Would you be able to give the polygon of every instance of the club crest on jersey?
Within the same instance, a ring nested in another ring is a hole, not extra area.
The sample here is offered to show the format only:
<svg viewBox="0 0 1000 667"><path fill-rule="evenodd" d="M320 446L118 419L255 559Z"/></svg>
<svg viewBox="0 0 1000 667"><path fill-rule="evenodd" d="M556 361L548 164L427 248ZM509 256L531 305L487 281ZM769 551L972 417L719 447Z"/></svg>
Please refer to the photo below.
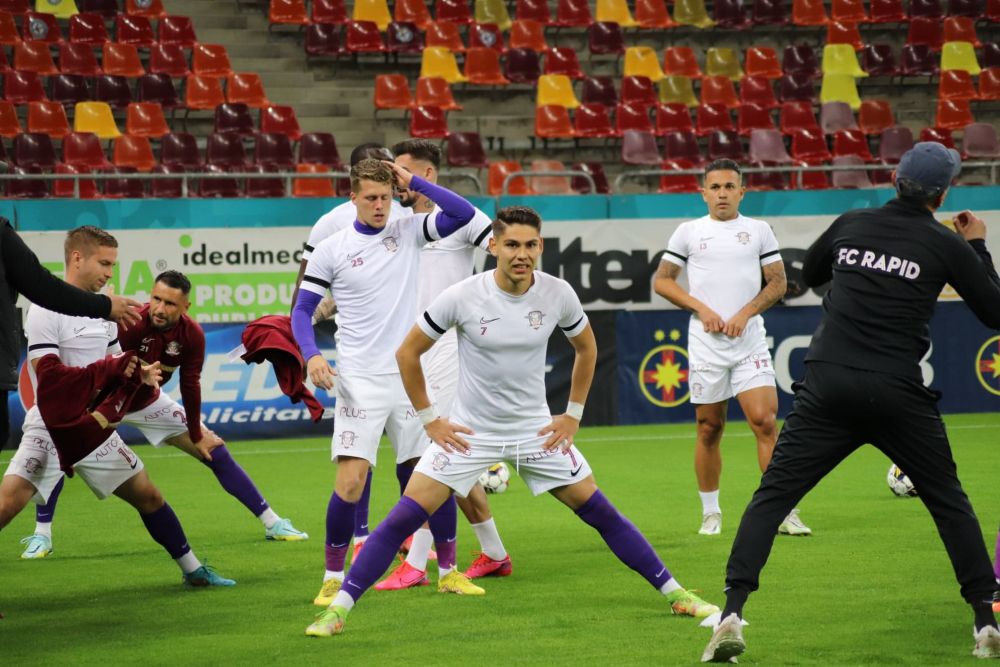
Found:
<svg viewBox="0 0 1000 667"><path fill-rule="evenodd" d="M397 240L393 235L388 237L384 238L381 242L387 251L392 253L396 252L399 248Z"/></svg>
<svg viewBox="0 0 1000 667"><path fill-rule="evenodd" d="M536 330L540 328L543 324L544 313L539 310L530 311L525 317L528 321L529 326Z"/></svg>
<svg viewBox="0 0 1000 667"><path fill-rule="evenodd" d="M357 434L352 431L343 431L340 436L340 446L346 449L353 447L356 443L357 438Z"/></svg>
<svg viewBox="0 0 1000 667"><path fill-rule="evenodd" d="M31 457L26 460L24 464L25 471L29 474L33 474L42 468L42 463L38 458Z"/></svg>
<svg viewBox="0 0 1000 667"><path fill-rule="evenodd" d="M433 458L432 463L432 467L434 470L439 472L445 469L451 462L448 456L442 453L436 453Z"/></svg>
<svg viewBox="0 0 1000 667"><path fill-rule="evenodd" d="M742 244L745 245L749 244L750 240L750 234L747 232L738 232L736 235L737 241Z"/></svg>
<svg viewBox="0 0 1000 667"><path fill-rule="evenodd" d="M174 356L180 355L181 351L181 344L176 341L171 341L167 346L165 351L167 355Z"/></svg>

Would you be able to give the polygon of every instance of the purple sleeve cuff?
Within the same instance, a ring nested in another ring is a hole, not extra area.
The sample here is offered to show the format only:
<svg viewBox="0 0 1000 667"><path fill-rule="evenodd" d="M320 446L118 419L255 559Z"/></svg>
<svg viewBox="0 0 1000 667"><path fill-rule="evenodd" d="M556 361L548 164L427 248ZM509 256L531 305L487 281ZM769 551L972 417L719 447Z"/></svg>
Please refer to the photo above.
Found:
<svg viewBox="0 0 1000 667"><path fill-rule="evenodd" d="M304 361L308 361L312 356L321 354L315 342L315 337L312 324L312 317L323 296L307 290L299 290L296 302L292 311L291 320L292 333L302 353Z"/></svg>
<svg viewBox="0 0 1000 667"><path fill-rule="evenodd" d="M440 208L435 224L438 233L441 238L449 236L470 222L475 214L475 210L472 204L459 195L447 189L431 183L415 175L411 180L410 188L428 197Z"/></svg>

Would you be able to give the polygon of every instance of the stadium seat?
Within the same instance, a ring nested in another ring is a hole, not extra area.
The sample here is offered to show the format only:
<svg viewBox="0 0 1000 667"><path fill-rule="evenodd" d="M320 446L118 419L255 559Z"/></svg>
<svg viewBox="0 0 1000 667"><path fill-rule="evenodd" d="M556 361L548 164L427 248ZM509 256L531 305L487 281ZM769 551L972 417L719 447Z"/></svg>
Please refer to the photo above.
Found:
<svg viewBox="0 0 1000 667"><path fill-rule="evenodd" d="M426 47L444 48L454 53L461 53L465 51L465 46L462 40L459 28L459 24L443 21L430 23L424 37ZM371 31L374 36L376 31Z"/></svg>
<svg viewBox="0 0 1000 667"><path fill-rule="evenodd" d="M158 139L171 132L164 116L162 107L156 102L135 102L128 106L126 118L126 134L136 136Z"/></svg>
<svg viewBox="0 0 1000 667"><path fill-rule="evenodd" d="M986 17L985 9L983 0L949 0L946 13L950 16L958 16L967 17L978 20Z"/></svg>
<svg viewBox="0 0 1000 667"><path fill-rule="evenodd" d="M634 28L639 25L632 16L628 4L625 0L596 0L595 15L596 21L603 22L617 23L623 28Z"/></svg>
<svg viewBox="0 0 1000 667"><path fill-rule="evenodd" d="M219 105L225 102L221 79L217 77L209 77L192 74L186 79L185 92L185 106L190 110L204 110L209 109L213 110Z"/></svg>
<svg viewBox="0 0 1000 667"><path fill-rule="evenodd" d="M515 19L522 20L535 20L547 25L551 22L551 14L549 8L549 4L547 0L516 0L515 7Z"/></svg>
<svg viewBox="0 0 1000 667"><path fill-rule="evenodd" d="M743 71L739 61L739 57L736 51L730 48L714 47L710 47L707 51L705 72L706 76L724 76L735 82L740 80L743 76Z"/></svg>
<svg viewBox="0 0 1000 667"><path fill-rule="evenodd" d="M380 32L385 32L392 19L386 0L356 0L353 4L352 21L356 22L361 21L368 22L372 22L377 25Z"/></svg>
<svg viewBox="0 0 1000 667"><path fill-rule="evenodd" d="M782 68L778 61L777 54L773 48L756 46L747 48L745 59L745 70L747 76L764 77L768 79L779 79L783 74Z"/></svg>
<svg viewBox="0 0 1000 667"><path fill-rule="evenodd" d="M763 129L771 130L776 129L769 108L750 103L751 104L744 104L738 109L737 122L737 130L741 136L749 136L754 130Z"/></svg>
<svg viewBox="0 0 1000 667"><path fill-rule="evenodd" d="M563 75L542 75L538 81L537 88L536 107L551 104L559 105L571 109L576 109L580 105L574 93L571 80Z"/></svg>
<svg viewBox="0 0 1000 667"><path fill-rule="evenodd" d="M14 47L14 67L17 71L34 73L42 76L52 76L59 73L53 60L48 43L26 40Z"/></svg>
<svg viewBox="0 0 1000 667"><path fill-rule="evenodd" d="M704 0L675 0L673 4L673 19L676 24L681 25L687 25L701 29L706 29L714 26L714 21L708 16Z"/></svg>
<svg viewBox="0 0 1000 667"><path fill-rule="evenodd" d="M928 141L932 141L940 143L950 148L955 148L952 132L952 130L943 128L932 127L927 127L922 129L919 136L921 142Z"/></svg>
<svg viewBox="0 0 1000 667"><path fill-rule="evenodd" d="M558 0L556 8L556 13L552 25L558 27L581 28L586 28L594 22L590 9L588 0Z"/></svg>
<svg viewBox="0 0 1000 667"><path fill-rule="evenodd" d="M577 138L609 138L618 135L612 125L607 106L600 103L588 103L584 102L576 109L574 115L574 133Z"/></svg>
<svg viewBox="0 0 1000 667"><path fill-rule="evenodd" d="M745 11L742 0L716 0L713 4L713 12L714 26L718 28L742 30L750 27L751 23Z"/></svg>
<svg viewBox="0 0 1000 667"><path fill-rule="evenodd" d="M748 155L748 159L753 162L773 165L780 164L792 164L792 159L786 150L782 134L776 130L755 130L750 136Z"/></svg>
<svg viewBox="0 0 1000 667"><path fill-rule="evenodd" d="M625 51L624 36L621 28L618 24L597 22L587 26L588 50L590 55L609 55L622 56Z"/></svg>
<svg viewBox="0 0 1000 667"><path fill-rule="evenodd" d="M269 0L269 13L268 11L269 30L275 25L291 25L304 26L310 23L306 7L305 0Z"/></svg>
<svg viewBox="0 0 1000 667"><path fill-rule="evenodd" d="M891 165L897 164L904 153L911 149L914 145L914 141L912 132L908 127L902 126L896 126L885 129L880 136L879 144L878 159L882 164Z"/></svg>
<svg viewBox="0 0 1000 667"><path fill-rule="evenodd" d="M256 133L255 124L248 105L240 103L236 104L222 103L217 106L214 111L214 125L213 132L217 134L234 133L243 136L249 136Z"/></svg>
<svg viewBox="0 0 1000 667"><path fill-rule="evenodd" d="M478 169L487 168L489 164L483 145L481 136L475 132L456 132L449 134L446 144L447 164L452 167L469 167Z"/></svg>
<svg viewBox="0 0 1000 667"><path fill-rule="evenodd" d="M865 8L863 0L832 0L831 4L830 17L831 20L843 23L867 23L869 18Z"/></svg>
<svg viewBox="0 0 1000 667"><path fill-rule="evenodd" d="M114 144L112 162L119 167L132 167L141 172L149 172L157 164L148 138L131 135L124 135L115 139Z"/></svg>
<svg viewBox="0 0 1000 667"><path fill-rule="evenodd" d="M859 78L867 77L868 73L861 69L855 50L849 44L828 44L823 47L822 72L826 75L844 75Z"/></svg>
<svg viewBox="0 0 1000 667"><path fill-rule="evenodd" d="M663 194L678 194L699 192L701 188L696 175L692 174L682 175L665 174L660 177L659 186L657 192ZM696 165L689 161L667 159L661 164L661 168L670 171L678 171L694 169Z"/></svg>
<svg viewBox="0 0 1000 667"><path fill-rule="evenodd" d="M856 51L860 51L864 45L857 24L851 23L843 23L831 20L827 25L826 45L841 44L845 44L849 45Z"/></svg>
<svg viewBox="0 0 1000 667"><path fill-rule="evenodd" d="M993 123L970 123L964 129L961 149L962 159L976 159L995 160L1000 158L1000 138L998 138L997 129Z"/></svg>
<svg viewBox="0 0 1000 667"><path fill-rule="evenodd" d="M110 107L106 102L92 101L77 103L74 110L74 133L92 133L102 139L112 139L121 136Z"/></svg>
<svg viewBox="0 0 1000 667"><path fill-rule="evenodd" d="M120 43L131 44L137 47L150 48L155 42L154 33L149 19L143 16L133 16L121 14L116 16L115 31L116 41Z"/></svg>
<svg viewBox="0 0 1000 667"><path fill-rule="evenodd" d="M943 39L945 43L952 42L969 42L976 48L980 48L982 45L977 35L973 19L966 16L950 16L944 19L943 28Z"/></svg>
<svg viewBox="0 0 1000 667"><path fill-rule="evenodd" d="M266 133L283 133L295 142L303 135L293 107L285 105L271 105L260 110L260 131Z"/></svg>
<svg viewBox="0 0 1000 667"><path fill-rule="evenodd" d="M852 170L848 171L833 171L831 177L831 184L833 188L842 189L865 189L874 187L866 171L862 170ZM860 166L865 164L867 160L855 155L842 155L833 157L832 164L835 166Z"/></svg>
<svg viewBox="0 0 1000 667"><path fill-rule="evenodd" d="M408 111L414 104L406 76L401 74L380 74L375 77L374 96L374 105L375 111L390 109L400 109Z"/></svg>
<svg viewBox="0 0 1000 667"><path fill-rule="evenodd" d="M295 160L291 140L288 136L282 133L265 133L261 132L255 137L254 163L268 167L276 167L288 171L294 171Z"/></svg>
<svg viewBox="0 0 1000 667"><path fill-rule="evenodd" d="M960 100L938 99L935 120L935 127L950 130L961 130L971 123L975 122L971 109L969 100Z"/></svg>
<svg viewBox="0 0 1000 667"><path fill-rule="evenodd" d="M65 42L59 47L59 55L60 71L64 74L74 74L89 77L95 77L103 72L95 56L92 48L88 45Z"/></svg>
<svg viewBox="0 0 1000 667"><path fill-rule="evenodd" d="M9 46L16 45L22 41L12 14L5 11L0 11L0 45Z"/></svg>
<svg viewBox="0 0 1000 667"><path fill-rule="evenodd" d="M246 197L251 198L278 198L286 196L285 181L281 178L246 178ZM284 171L297 171L294 165L284 168L279 166L266 164L256 164L248 167L247 171L261 174Z"/></svg>
<svg viewBox="0 0 1000 667"><path fill-rule="evenodd" d="M238 198L243 196L240 186L239 180L235 178L203 178L199 180L197 187L197 196L204 198ZM215 164L207 163L204 168L204 173L209 174L223 174L230 170ZM241 171L249 167L239 167Z"/></svg>
<svg viewBox="0 0 1000 667"><path fill-rule="evenodd" d="M241 134L228 132L226 133L213 133L208 136L206 146L206 165L212 165L226 169L243 169L251 163L248 161Z"/></svg>
<svg viewBox="0 0 1000 667"><path fill-rule="evenodd" d="M44 133L55 139L61 139L71 132L63 105L54 101L35 101L28 104L27 125L27 133Z"/></svg>
<svg viewBox="0 0 1000 667"><path fill-rule="evenodd" d="M469 26L468 31L469 47L481 47L492 48L502 53L506 50L503 34L496 24L484 24L474 23Z"/></svg>
<svg viewBox="0 0 1000 667"><path fill-rule="evenodd" d="M311 0L311 17L314 24L340 25L348 23L348 16L344 0Z"/></svg>
<svg viewBox="0 0 1000 667"><path fill-rule="evenodd" d="M345 43L347 51L354 53L381 53L388 50L377 24L371 21L352 21L347 24Z"/></svg>
<svg viewBox="0 0 1000 667"><path fill-rule="evenodd" d="M947 42L943 44L941 55L940 67L942 71L953 70L964 70L975 76L979 74L981 70L972 44L967 42Z"/></svg>
<svg viewBox="0 0 1000 667"><path fill-rule="evenodd" d="M398 0L394 1L393 16L394 22L406 22L415 24L422 31L426 31L428 26L432 20L430 12L428 8L428 3L418 0Z"/></svg>
<svg viewBox="0 0 1000 667"><path fill-rule="evenodd" d="M679 103L662 103L655 106L655 132L658 136L662 136L670 132L681 131L689 131L693 129L693 126L689 109L685 104Z"/></svg>
<svg viewBox="0 0 1000 667"><path fill-rule="evenodd" d="M782 62L782 70L785 75L793 74L815 78L820 77L822 73L815 51L810 44L797 44L784 47Z"/></svg>
<svg viewBox="0 0 1000 667"><path fill-rule="evenodd" d="M986 68L980 73L979 82L978 95L981 100L988 101L1000 100L1000 67Z"/></svg>
<svg viewBox="0 0 1000 667"><path fill-rule="evenodd" d="M939 70L937 59L930 45L920 45L906 44L902 46L901 57L901 64L900 71L903 76L926 76L930 77L938 74Z"/></svg>
<svg viewBox="0 0 1000 667"><path fill-rule="evenodd" d="M858 109L861 103L854 77L849 75L835 74L829 74L823 76L820 94L820 102L823 103L838 101L848 103L852 109Z"/></svg>
<svg viewBox="0 0 1000 667"><path fill-rule="evenodd" d="M944 9L940 0L909 0L909 14L910 18L925 18L940 21L945 15Z"/></svg>
<svg viewBox="0 0 1000 667"><path fill-rule="evenodd" d="M569 113L565 107L556 105L543 105L535 108L534 136L546 139L553 138L571 138L575 136Z"/></svg>
<svg viewBox="0 0 1000 667"><path fill-rule="evenodd" d="M52 196L63 198L95 199L102 197L93 179L79 179L79 188L77 193L75 184L73 180L61 180L53 181L52 188ZM57 163L55 167L55 173L60 175L77 174L90 174L92 170L86 167Z"/></svg>
<svg viewBox="0 0 1000 667"><path fill-rule="evenodd" d="M23 18L30 10L29 0L2 0L0 3L0 9L9 13Z"/></svg>
<svg viewBox="0 0 1000 667"><path fill-rule="evenodd" d="M730 108L735 108L741 105L735 91L732 80L724 76L707 76L702 79L701 94L701 104L723 104Z"/></svg>
<svg viewBox="0 0 1000 667"><path fill-rule="evenodd" d="M656 92L651 81L648 77L640 76L627 76L622 78L622 83L620 93L620 102L635 105L641 105L648 108L654 106L658 101Z"/></svg>
<svg viewBox="0 0 1000 667"><path fill-rule="evenodd" d="M519 163L511 161L495 161L490 163L488 173L488 191L491 196L502 195L504 182L509 174L517 174L523 171ZM526 195L533 194L527 178L516 177L507 182L506 195Z"/></svg>
<svg viewBox="0 0 1000 667"><path fill-rule="evenodd" d="M38 133L23 133L14 137L12 148L12 156L14 163L20 167L32 168L33 167L50 171L58 161L56 157L54 145L52 139L48 134Z"/></svg>
<svg viewBox="0 0 1000 667"><path fill-rule="evenodd" d="M80 13L93 13L100 14L105 21L113 21L115 17L120 11L120 4L118 0L75 0Z"/></svg>
<svg viewBox="0 0 1000 667"><path fill-rule="evenodd" d="M746 158L743 148L742 142L738 133L732 130L718 130L708 135L708 140L706 152L706 157L708 161L713 161L717 159L730 159L739 162L743 162Z"/></svg>
<svg viewBox="0 0 1000 667"><path fill-rule="evenodd" d="M94 89L94 99L98 101L106 103L116 108L125 108L132 102L131 91L126 77L107 75L101 75L96 78Z"/></svg>
<svg viewBox="0 0 1000 667"><path fill-rule="evenodd" d="M984 43L982 57L983 58L982 67L987 68L1000 67L1000 42L987 42L989 43Z"/></svg>
<svg viewBox="0 0 1000 667"><path fill-rule="evenodd" d="M416 106L413 110L410 119L409 132L411 137L429 139L433 138L446 139L449 133L445 110L435 107Z"/></svg>
<svg viewBox="0 0 1000 667"><path fill-rule="evenodd" d="M768 78L753 76L745 76L740 85L739 97L741 105L752 104L763 107L767 109L772 109L778 107L779 105L775 96L771 82Z"/></svg>
<svg viewBox="0 0 1000 667"><path fill-rule="evenodd" d="M653 132L653 126L649 116L649 112L648 107L641 105L634 106L627 103L621 103L617 105L615 113L615 130L620 134L627 130L637 130L645 132Z"/></svg>
<svg viewBox="0 0 1000 667"><path fill-rule="evenodd" d="M461 24L468 24L473 22L473 18L469 5L469 0L436 0L436 17L438 21L448 21Z"/></svg>
<svg viewBox="0 0 1000 667"><path fill-rule="evenodd" d="M1000 23L1000 0L987 0L984 18L991 23Z"/></svg>
<svg viewBox="0 0 1000 667"><path fill-rule="evenodd" d="M654 167L659 165L662 159L656 141L656 137L652 132L635 130L627 130L622 134L621 159L623 164Z"/></svg>
<svg viewBox="0 0 1000 667"><path fill-rule="evenodd" d="M183 171L200 171L204 165L195 137L188 133L172 133L162 136L160 161L163 166L178 168Z"/></svg>
<svg viewBox="0 0 1000 667"><path fill-rule="evenodd" d="M733 122L728 108L722 104L702 104L696 109L695 116L696 135L703 137L717 130L734 130Z"/></svg>
<svg viewBox="0 0 1000 667"><path fill-rule="evenodd" d="M22 133L22 129L17 114L15 106L11 102L4 100L0 100L0 136L10 138Z"/></svg>
<svg viewBox="0 0 1000 667"><path fill-rule="evenodd" d="M495 49L484 47L475 47L467 50L464 73L467 83L475 85L506 85L511 82L503 75L500 60L500 54Z"/></svg>
<svg viewBox="0 0 1000 667"><path fill-rule="evenodd" d="M582 79L584 75L577 57L575 49L566 47L556 47L549 50L544 57L544 66L543 73L548 74L559 74L567 76L573 79Z"/></svg>
<svg viewBox="0 0 1000 667"><path fill-rule="evenodd" d="M663 78L664 74L660 66L657 54L651 47L630 47L626 49L624 65L624 76L642 76L648 78L655 83Z"/></svg>
<svg viewBox="0 0 1000 667"><path fill-rule="evenodd" d="M613 108L619 100L613 77L585 77L582 82L580 99L583 104L597 103L609 108Z"/></svg>
<svg viewBox="0 0 1000 667"><path fill-rule="evenodd" d="M336 195L332 179L325 179L319 178L307 179L302 178L293 180L293 196L298 197L332 197ZM330 170L326 165L309 163L305 164L299 163L296 167L296 172L304 174L308 173L311 174L326 173Z"/></svg>
<svg viewBox="0 0 1000 667"><path fill-rule="evenodd" d="M602 163L598 162L577 162L570 166L571 170L584 172L590 175L593 182L593 187L587 179L582 176L573 176L571 180L571 186L574 191L579 194L610 194L610 187Z"/></svg>
<svg viewBox="0 0 1000 667"><path fill-rule="evenodd" d="M884 130L895 125L895 119L891 104L888 100L870 100L863 100L858 113L858 124L861 131L867 135L881 135Z"/></svg>
<svg viewBox="0 0 1000 667"><path fill-rule="evenodd" d="M690 131L669 132L663 136L664 148L664 159L669 160L684 160L695 166L700 166L704 164L705 160L701 153L695 133Z"/></svg>
<svg viewBox="0 0 1000 667"><path fill-rule="evenodd" d="M6 196L12 199L40 199L49 197L49 190L48 183L43 180L12 179L7 181ZM29 167L17 166L12 169L12 173L19 175L32 175L46 173L41 167ZM81 195L85 192L81 188ZM73 196L71 192L69 196Z"/></svg>
<svg viewBox="0 0 1000 667"><path fill-rule="evenodd" d="M969 72L962 70L946 70L941 73L941 77L939 81L938 94L938 99L959 99L970 100L977 99L979 95L974 85L972 77Z"/></svg>
<svg viewBox="0 0 1000 667"><path fill-rule="evenodd" d="M323 164L336 171L344 171L345 167L339 154L334 135L326 132L312 132L302 134L299 143L299 162L307 164Z"/></svg>
<svg viewBox="0 0 1000 667"><path fill-rule="evenodd" d="M875 160L870 152L867 137L858 129L842 129L833 134L832 152L834 156L852 155L857 156L868 162Z"/></svg>
<svg viewBox="0 0 1000 667"><path fill-rule="evenodd" d="M32 12L27 12L22 24L22 40L27 41L36 41L58 46L63 40L59 25L56 18L52 14Z"/></svg>
<svg viewBox="0 0 1000 667"><path fill-rule="evenodd" d="M658 87L658 101L664 103L675 102L684 104L691 108L699 106L699 102L694 92L693 83L688 77L671 75L666 77L659 82Z"/></svg>
<svg viewBox="0 0 1000 667"><path fill-rule="evenodd" d="M191 19L187 16L175 15L168 15L159 20L157 26L158 41L160 45L168 45L193 48L197 41L196 33Z"/></svg>
<svg viewBox="0 0 1000 667"><path fill-rule="evenodd" d="M404 53L420 54L425 46L423 36L414 23L392 21L386 33L386 47L387 51L394 54Z"/></svg>
<svg viewBox="0 0 1000 667"><path fill-rule="evenodd" d="M267 97L260 76L255 73L248 72L244 73L235 73L227 79L226 91L227 103L243 103L252 108L259 109L273 105Z"/></svg>
<svg viewBox="0 0 1000 667"><path fill-rule="evenodd" d="M205 44L199 43L192 49L192 74L204 77L212 77L225 78L230 76L233 72L225 46L217 44Z"/></svg>
<svg viewBox="0 0 1000 667"><path fill-rule="evenodd" d="M12 71L3 77L4 81L4 98L16 105L20 105L35 101L47 99L39 75L33 72Z"/></svg>
<svg viewBox="0 0 1000 667"><path fill-rule="evenodd" d="M797 130L791 134L792 139L790 155L794 161L812 165L822 164L832 159L824 134L817 129L803 129Z"/></svg>
<svg viewBox="0 0 1000 667"><path fill-rule="evenodd" d="M537 52L527 49L511 49L507 51L504 63L504 73L507 79L514 83L526 83L535 85L542 73Z"/></svg>
<svg viewBox="0 0 1000 667"><path fill-rule="evenodd" d="M102 63L105 74L132 78L136 78L145 74L145 70L140 59L136 47L129 44L122 44L111 42L106 42L103 47Z"/></svg>
<svg viewBox="0 0 1000 667"><path fill-rule="evenodd" d="M665 0L636 0L635 7L635 21L640 28L648 30L666 29L676 27L676 26L667 9Z"/></svg>
<svg viewBox="0 0 1000 667"><path fill-rule="evenodd" d="M697 80L702 78L703 73L699 66L694 50L690 47L682 46L673 46L667 48L664 53L663 72L666 75L671 75L682 76Z"/></svg>
<svg viewBox="0 0 1000 667"><path fill-rule="evenodd" d="M312 23L306 30L304 44L304 50L308 56L331 56L335 58L347 54L347 49L342 43L339 25L318 23Z"/></svg>
<svg viewBox="0 0 1000 667"><path fill-rule="evenodd" d="M467 78L459 72L454 53L439 47L428 47L423 50L420 74L420 78L431 77L438 77L443 78L450 84L465 82Z"/></svg>
<svg viewBox="0 0 1000 667"><path fill-rule="evenodd" d="M474 11L473 15L475 22L482 23L491 23L497 25L501 31L506 31L511 29L512 22L508 13L506 3L502 0L475 0L474 5Z"/></svg>
<svg viewBox="0 0 1000 667"><path fill-rule="evenodd" d="M90 46L99 47L109 41L104 19L101 15L92 13L81 13L70 17L68 24L68 31L69 41L76 44L85 44Z"/></svg>
<svg viewBox="0 0 1000 667"><path fill-rule="evenodd" d="M829 20L822 0L793 0L792 15L792 24L799 26L826 26Z"/></svg>
<svg viewBox="0 0 1000 667"><path fill-rule="evenodd" d="M902 23L906 21L907 17L903 9L902 0L871 0L870 7L870 21L873 23Z"/></svg>
<svg viewBox="0 0 1000 667"><path fill-rule="evenodd" d="M528 20L518 20L513 23L511 28L509 40L509 48L524 48L539 52L546 52L549 48L545 36L545 25L539 22Z"/></svg>
<svg viewBox="0 0 1000 667"><path fill-rule="evenodd" d="M62 162L69 164L88 167L92 169L107 169L113 166L107 159L101 146L100 139L98 135L88 131L78 131L68 134L62 141Z"/></svg>
<svg viewBox="0 0 1000 667"><path fill-rule="evenodd" d="M462 110L463 106L456 103L447 80L439 77L418 78L416 86L414 103L423 106L435 106L447 110Z"/></svg>
<svg viewBox="0 0 1000 667"><path fill-rule="evenodd" d="M867 72L869 76L887 76L891 77L901 74L901 69L897 64L892 45L888 44L866 44L862 54L862 69Z"/></svg>
<svg viewBox="0 0 1000 667"><path fill-rule="evenodd" d="M822 104L820 111L820 126L825 134L829 135L841 130L847 129L851 129L855 130L859 129L852 110L848 104L843 102L829 102Z"/></svg>
<svg viewBox="0 0 1000 667"><path fill-rule="evenodd" d="M568 176L535 176L530 179L532 189L536 194L545 195L565 195L574 194ZM531 172L566 171L566 167L562 162L555 160L536 159L531 161Z"/></svg>
<svg viewBox="0 0 1000 667"><path fill-rule="evenodd" d="M163 5L162 0L125 0L125 10L126 14L136 16L143 16L152 19L161 19L167 15Z"/></svg>
<svg viewBox="0 0 1000 667"><path fill-rule="evenodd" d="M51 79L51 99L59 102L66 106L72 106L81 101L90 100L92 97L85 78L79 75L73 75L61 74Z"/></svg>
<svg viewBox="0 0 1000 667"><path fill-rule="evenodd" d="M137 79L136 92L136 100L142 102L155 102L165 109L174 109L182 104L170 77L165 74L148 74Z"/></svg>
<svg viewBox="0 0 1000 667"><path fill-rule="evenodd" d="M779 121L779 128L783 134L789 135L801 129L811 130L821 132L821 129L814 113L811 102L799 101L782 102Z"/></svg>
<svg viewBox="0 0 1000 667"><path fill-rule="evenodd" d="M42 13L47 13L52 15L59 19L68 19L79 12L74 0L35 0L35 11Z"/></svg>
<svg viewBox="0 0 1000 667"><path fill-rule="evenodd" d="M906 42L909 45L925 45L939 51L943 43L943 27L941 21L936 19L921 17L913 18L909 21Z"/></svg>
<svg viewBox="0 0 1000 667"><path fill-rule="evenodd" d="M791 21L785 0L754 0L751 15L751 22L755 25L781 26L786 25Z"/></svg>

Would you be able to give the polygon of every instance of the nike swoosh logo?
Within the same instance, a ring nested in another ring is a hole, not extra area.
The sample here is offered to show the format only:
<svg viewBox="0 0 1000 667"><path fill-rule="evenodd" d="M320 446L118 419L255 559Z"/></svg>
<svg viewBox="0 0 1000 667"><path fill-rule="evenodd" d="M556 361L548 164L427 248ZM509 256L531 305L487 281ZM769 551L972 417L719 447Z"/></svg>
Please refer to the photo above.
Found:
<svg viewBox="0 0 1000 667"><path fill-rule="evenodd" d="M582 470L583 464L581 464L578 468L570 473L571 476L574 477Z"/></svg>
<svg viewBox="0 0 1000 667"><path fill-rule="evenodd" d="M74 328L73 330L74 334L78 334L77 335L84 331L86 327L81 327L77 328Z"/></svg>
<svg viewBox="0 0 1000 667"><path fill-rule="evenodd" d="M449 543L456 541L457 537L452 538L448 539L445 541Z"/></svg>
<svg viewBox="0 0 1000 667"><path fill-rule="evenodd" d="M486 317L481 317L480 322L480 324L484 324L483 325L491 323L497 321L502 318L498 317L488 320L484 318Z"/></svg>
<svg viewBox="0 0 1000 667"><path fill-rule="evenodd" d="M353 253L354 254L348 253L347 256L348 259L352 259L356 257L361 254L364 250Z"/></svg>
<svg viewBox="0 0 1000 667"><path fill-rule="evenodd" d="M345 582L345 584L353 587L361 591L360 586L359 586L353 583L348 581L349 582Z"/></svg>
<svg viewBox="0 0 1000 667"><path fill-rule="evenodd" d="M665 567L662 569L656 574L654 578L657 578L664 574L666 572L666 568Z"/></svg>

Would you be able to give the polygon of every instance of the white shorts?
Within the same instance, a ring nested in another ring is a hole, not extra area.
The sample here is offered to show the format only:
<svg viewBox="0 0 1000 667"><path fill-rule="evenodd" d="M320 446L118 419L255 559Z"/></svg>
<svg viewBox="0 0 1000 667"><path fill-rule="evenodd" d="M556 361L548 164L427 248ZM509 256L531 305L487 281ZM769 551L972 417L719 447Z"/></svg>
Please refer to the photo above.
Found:
<svg viewBox="0 0 1000 667"><path fill-rule="evenodd" d="M335 461L340 455L364 459L375 467L379 442L384 429L396 453L396 464L420 457L429 442L422 425L404 390L399 373L368 376L342 374L337 375L335 388L336 406L332 444L332 457Z"/></svg>
<svg viewBox="0 0 1000 667"><path fill-rule="evenodd" d="M765 386L776 387L775 376L772 360L766 342L762 341L758 346L732 364L721 364L716 360L707 362L699 360L696 347L692 345L689 350L691 356L689 378L688 380L693 404L709 404L721 402L748 390Z"/></svg>
<svg viewBox="0 0 1000 667"><path fill-rule="evenodd" d="M4 475L16 475L30 482L37 489L33 499L37 504L45 504L57 484L64 474L60 468L58 455L47 429L38 425L29 425L26 420L25 428L20 444ZM73 466L74 471L90 488L99 500L109 496L122 484L133 477L144 469L144 463L124 442L117 433L113 433L101 446Z"/></svg>
<svg viewBox="0 0 1000 667"><path fill-rule="evenodd" d="M454 329L450 329L434 344L430 350L421 357L422 366L426 382L433 394L435 405L439 414L443 416L450 416L452 411L457 390L459 373L459 365L457 347L457 335Z"/></svg>
<svg viewBox="0 0 1000 667"><path fill-rule="evenodd" d="M122 422L140 430L149 443L157 447L165 446L165 440L188 432L186 413L183 407L166 393L161 391L156 400L145 408L126 414Z"/></svg>
<svg viewBox="0 0 1000 667"><path fill-rule="evenodd" d="M583 454L573 445L565 452L558 448L549 451L541 448L548 436L529 435L521 439L503 441L466 435L463 436L470 445L469 453L449 453L436 444L431 443L416 466L415 470L450 487L460 496L466 497L483 472L496 463L504 461L513 466L535 496L556 488L571 485L585 479L593 473Z"/></svg>

